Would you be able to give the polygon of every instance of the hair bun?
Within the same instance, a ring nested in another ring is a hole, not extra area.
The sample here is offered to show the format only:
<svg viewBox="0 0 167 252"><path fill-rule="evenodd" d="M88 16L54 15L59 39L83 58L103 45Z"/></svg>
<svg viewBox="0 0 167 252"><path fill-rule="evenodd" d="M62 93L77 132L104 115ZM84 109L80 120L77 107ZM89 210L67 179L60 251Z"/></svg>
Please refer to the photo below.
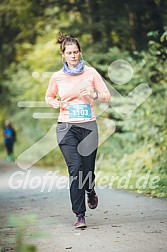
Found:
<svg viewBox="0 0 167 252"><path fill-rule="evenodd" d="M57 41L59 44L62 44L65 39L66 39L66 35L64 35L60 33L60 34Z"/></svg>

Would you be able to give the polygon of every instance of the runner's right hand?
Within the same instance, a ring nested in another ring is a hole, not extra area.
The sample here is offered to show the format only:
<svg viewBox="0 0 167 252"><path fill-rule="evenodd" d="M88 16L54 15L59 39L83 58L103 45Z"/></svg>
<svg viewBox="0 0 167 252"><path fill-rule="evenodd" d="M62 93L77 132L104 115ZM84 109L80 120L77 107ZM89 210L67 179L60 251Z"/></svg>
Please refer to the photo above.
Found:
<svg viewBox="0 0 167 252"><path fill-rule="evenodd" d="M52 107L56 109L60 107L61 107L61 101L55 100L52 102Z"/></svg>
<svg viewBox="0 0 167 252"><path fill-rule="evenodd" d="M54 100L52 103L52 107L56 109L60 107L61 108L63 108L64 106L64 108L68 106L68 102L58 101L60 100Z"/></svg>

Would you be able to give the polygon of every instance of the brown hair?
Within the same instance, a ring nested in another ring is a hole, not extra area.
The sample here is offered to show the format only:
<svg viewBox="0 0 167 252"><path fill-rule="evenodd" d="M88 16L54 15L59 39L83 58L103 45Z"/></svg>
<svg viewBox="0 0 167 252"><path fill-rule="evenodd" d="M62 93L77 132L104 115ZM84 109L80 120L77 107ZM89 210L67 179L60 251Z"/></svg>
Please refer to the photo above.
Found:
<svg viewBox="0 0 167 252"><path fill-rule="evenodd" d="M77 39L78 38L73 37L75 36L70 35L66 35L60 34L60 35L57 41L60 45L61 52L64 53L65 50L67 45L76 44L79 50L80 51L81 51L81 47Z"/></svg>

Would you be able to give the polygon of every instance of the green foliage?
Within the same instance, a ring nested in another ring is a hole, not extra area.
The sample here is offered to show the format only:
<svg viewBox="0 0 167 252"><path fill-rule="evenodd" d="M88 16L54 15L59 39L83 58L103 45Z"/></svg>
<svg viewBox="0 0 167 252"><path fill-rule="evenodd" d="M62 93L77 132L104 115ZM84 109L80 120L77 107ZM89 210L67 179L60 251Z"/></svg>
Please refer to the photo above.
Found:
<svg viewBox="0 0 167 252"><path fill-rule="evenodd" d="M17 229L15 236L15 241L16 247L15 251L18 252L36 252L37 250L36 246L31 244L26 243L25 241L25 237L27 234L28 229L33 225L35 224L36 215L35 217L32 213L31 215L26 215L28 216L23 217L12 215L9 216L9 224Z"/></svg>
<svg viewBox="0 0 167 252"><path fill-rule="evenodd" d="M167 135L166 124L167 120L166 103L167 88L166 84L167 80L166 69L166 61L167 51L165 45L159 41L152 40L149 44L149 48L148 52L142 52L137 54L138 58L134 64L135 68L135 73L133 77L133 83L141 83L140 79L151 86L152 92L151 96L139 107L135 111L130 117L123 119L112 110L110 112L109 117L115 119L117 127L116 132L105 144L100 151L105 154L104 160L100 166L104 171L109 172L114 175L118 174L123 176L127 171L132 170L134 178L136 173L137 178L145 174L149 170L151 171L151 175L159 176L160 179L157 190L144 189L144 191L154 195L163 196L167 196L166 186L167 162ZM125 93L128 85L123 85L120 90ZM133 85L131 81L128 86L133 90ZM117 153L119 149L119 154Z"/></svg>

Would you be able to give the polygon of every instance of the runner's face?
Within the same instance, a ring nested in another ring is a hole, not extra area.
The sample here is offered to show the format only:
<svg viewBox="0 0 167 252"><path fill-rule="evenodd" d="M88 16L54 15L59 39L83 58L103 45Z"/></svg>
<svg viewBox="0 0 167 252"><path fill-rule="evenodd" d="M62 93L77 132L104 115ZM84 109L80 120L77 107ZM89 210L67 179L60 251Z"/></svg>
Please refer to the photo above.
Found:
<svg viewBox="0 0 167 252"><path fill-rule="evenodd" d="M67 45L65 50L63 54L63 56L68 65L69 68L73 68L79 63L81 54L76 44L70 44L72 45Z"/></svg>

